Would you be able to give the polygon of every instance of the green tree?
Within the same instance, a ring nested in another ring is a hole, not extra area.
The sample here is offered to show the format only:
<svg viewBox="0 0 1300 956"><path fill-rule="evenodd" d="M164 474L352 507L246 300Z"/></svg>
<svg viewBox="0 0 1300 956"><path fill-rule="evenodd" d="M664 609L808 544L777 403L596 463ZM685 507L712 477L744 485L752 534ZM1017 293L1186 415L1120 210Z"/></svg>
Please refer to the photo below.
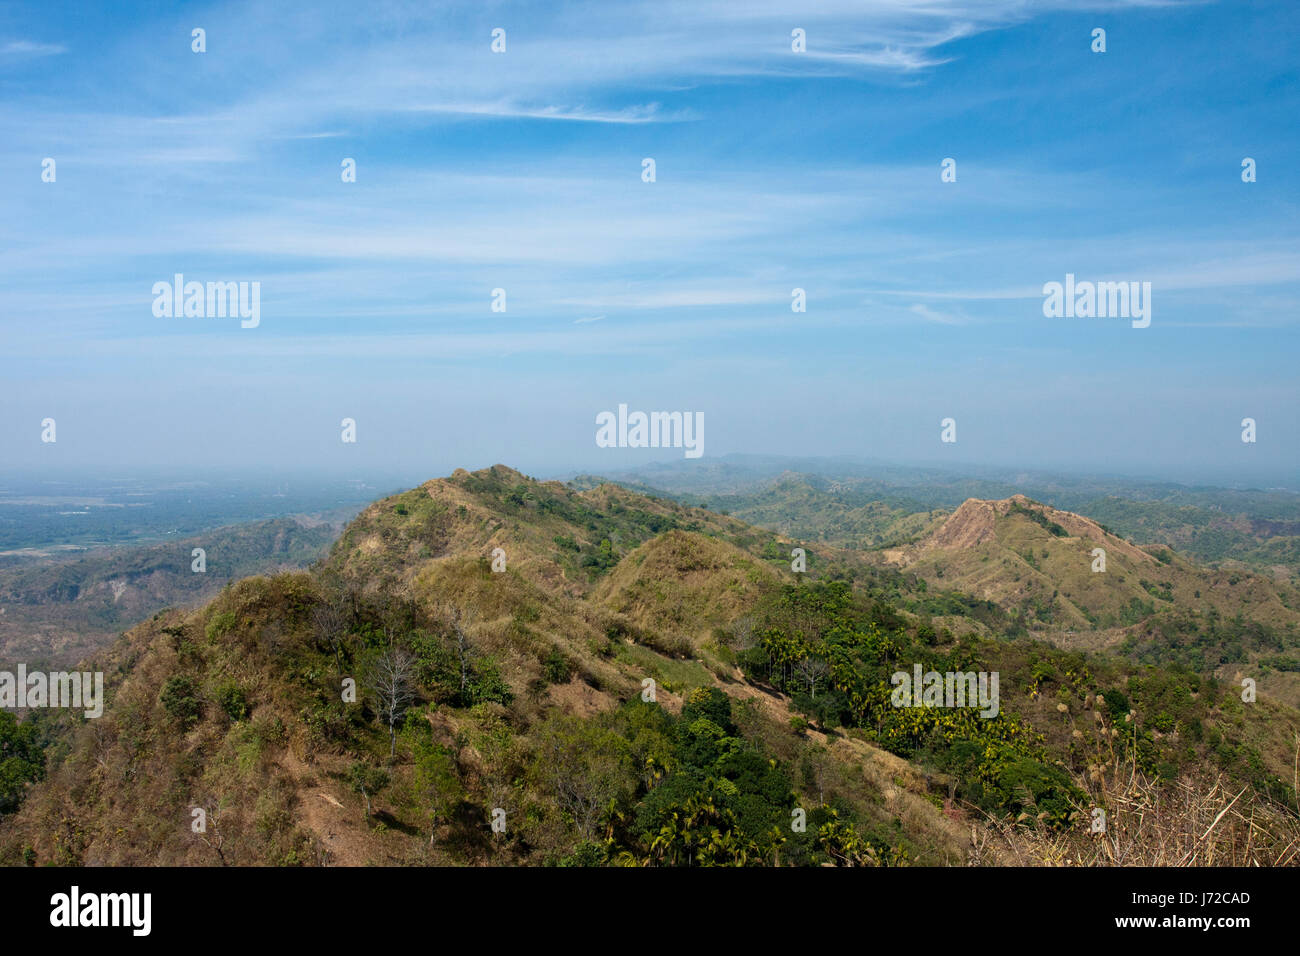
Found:
<svg viewBox="0 0 1300 956"><path fill-rule="evenodd" d="M434 742L426 725L412 750L414 769L414 784L416 791L429 807L431 820L430 841L432 846L439 825L449 820L454 809L465 799L466 791L460 777L455 757L450 749Z"/></svg>
<svg viewBox="0 0 1300 956"><path fill-rule="evenodd" d="M202 714L202 701L199 695L199 686L195 679L187 675L177 675L168 679L161 689L159 698L168 714L174 718L186 731L199 720Z"/></svg>
<svg viewBox="0 0 1300 956"><path fill-rule="evenodd" d="M363 761L355 761L349 769L348 779L353 791L362 795L365 802L367 822L370 818L372 813L372 798L389 785L391 779L388 772Z"/></svg>
<svg viewBox="0 0 1300 956"><path fill-rule="evenodd" d="M627 741L612 731L569 715L560 715L550 720L539 729L537 750L532 765L532 776L549 793L585 839L591 839L610 804L629 798L635 784L635 773Z"/></svg>
<svg viewBox="0 0 1300 956"><path fill-rule="evenodd" d="M0 813L9 813L17 808L25 793L28 784L42 778L44 767L43 744L33 722L29 720L20 722L13 713L0 711Z"/></svg>

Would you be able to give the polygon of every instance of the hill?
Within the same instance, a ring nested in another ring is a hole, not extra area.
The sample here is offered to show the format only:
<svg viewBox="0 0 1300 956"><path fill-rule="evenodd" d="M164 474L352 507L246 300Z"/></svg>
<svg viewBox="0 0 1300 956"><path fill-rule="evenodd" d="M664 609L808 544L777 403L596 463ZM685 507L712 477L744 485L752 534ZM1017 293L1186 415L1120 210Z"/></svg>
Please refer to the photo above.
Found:
<svg viewBox="0 0 1300 956"><path fill-rule="evenodd" d="M770 485L747 495L706 495L700 500L707 508L732 514L752 524L771 528L789 536L849 549L867 550L910 542L923 534L943 512L924 508L921 504L897 495L881 495L878 490L814 477L790 473L781 476Z"/></svg>
<svg viewBox="0 0 1300 956"><path fill-rule="evenodd" d="M1180 667L1163 669L982 629L942 626L898 596L934 597L911 572L813 558L807 576L790 570L787 541L731 518L609 486L569 488L498 467L433 481L365 508L315 569L233 582L203 608L159 612L94 659L105 672L110 699L102 719L44 710L0 725L6 761L0 800L0 861L33 864L236 864L869 865L1049 862L1064 847L1075 861L1108 862L1088 829L1092 806L1108 806L1133 862L1186 847L1238 862L1287 863L1298 836L1290 774L1300 714L1268 695L1246 703L1232 681ZM891 675L913 669L1001 675L997 713L894 706ZM1012 504L971 507L933 546L974 552L1027 524L1058 538ZM1217 793L1244 794L1209 835L1196 814L1173 812L1172 794L1196 793L1202 813L1225 809ZM1124 817L1134 786L1153 800L1150 814ZM1117 545L1119 563L1142 559ZM1094 533L1071 523L1065 537ZM930 561L921 542L914 565Z"/></svg>
<svg viewBox="0 0 1300 956"><path fill-rule="evenodd" d="M686 469L679 463L663 463L614 477L622 485L644 493L673 496L682 501L723 511L793 536L847 548L876 547L906 543L922 533L916 522L939 512L949 513L970 498L998 500L1020 492L1055 508L1087 516L1134 543L1169 547L1203 564L1237 570L1248 569L1300 587L1300 496L1295 490L1191 486L1165 481L973 467L964 472L949 468L904 466L846 459L802 459L728 455L703 467ZM586 476L577 480L590 486L600 480Z"/></svg>
<svg viewBox="0 0 1300 956"><path fill-rule="evenodd" d="M24 661L30 665L68 666L112 641L124 630L166 606L199 604L212 598L226 583L252 574L304 567L321 558L337 536L338 528L328 523L282 518L220 528L164 544L121 546L94 550L74 558L23 561L0 569L0 663ZM194 570L193 549L203 548L206 563L201 574Z"/></svg>
<svg viewBox="0 0 1300 956"><path fill-rule="evenodd" d="M1176 662L1225 677L1243 667L1253 668L1273 691L1296 703L1300 698L1290 657L1300 640L1300 593L1291 586L1251 572L1203 567L1164 547L1137 547L1091 520L1017 495L998 501L970 499L925 537L905 547L881 551L883 561L920 576L929 585L951 589L998 604L1033 632L1065 646L1118 647L1152 663Z"/></svg>

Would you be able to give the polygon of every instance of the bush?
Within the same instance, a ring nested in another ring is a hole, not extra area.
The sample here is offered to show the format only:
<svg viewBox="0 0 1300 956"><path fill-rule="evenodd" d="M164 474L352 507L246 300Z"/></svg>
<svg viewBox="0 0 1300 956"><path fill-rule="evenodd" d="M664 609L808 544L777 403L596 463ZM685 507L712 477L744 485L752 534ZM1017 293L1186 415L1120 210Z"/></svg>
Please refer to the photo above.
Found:
<svg viewBox="0 0 1300 956"><path fill-rule="evenodd" d="M736 729L732 719L731 698L716 688L707 688L701 687L691 692L684 704L680 715L683 724L687 725L702 717L709 720L728 734L734 734Z"/></svg>
<svg viewBox="0 0 1300 956"><path fill-rule="evenodd" d="M691 642L687 637L677 634L664 634L653 631L647 631L638 635L638 643L643 645L667 657L678 659L682 659L693 656L694 648Z"/></svg>
<svg viewBox="0 0 1300 956"><path fill-rule="evenodd" d="M568 682L573 672L573 665L558 647L553 649L543 662L543 669L546 680L553 684L562 684Z"/></svg>
<svg viewBox="0 0 1300 956"><path fill-rule="evenodd" d="M1045 765L1029 757L1017 756L1003 761L997 768L994 789L1000 808L1009 812L1028 811L1045 812L1051 822L1058 824L1067 819L1072 809L1072 798L1080 795L1065 771L1058 767Z"/></svg>
<svg viewBox="0 0 1300 956"><path fill-rule="evenodd" d="M159 699L167 713L181 725L182 729L189 729L202 717L202 702L199 696L198 683L191 677L182 675L170 678L165 682L160 692Z"/></svg>
<svg viewBox="0 0 1300 956"><path fill-rule="evenodd" d="M585 841L578 844L569 855L562 858L555 864L560 867L600 867L606 865L608 858L608 853L602 844L592 841Z"/></svg>
<svg viewBox="0 0 1300 956"><path fill-rule="evenodd" d="M490 657L484 657L474 662L471 668L471 672L463 704L469 706L485 702L495 702L507 707L513 699L513 694L505 680L501 676L496 661Z"/></svg>
<svg viewBox="0 0 1300 956"><path fill-rule="evenodd" d="M207 625L205 633L209 642L214 641L234 629L237 622L234 612L222 612L212 616Z"/></svg>
<svg viewBox="0 0 1300 956"><path fill-rule="evenodd" d="M250 708L245 692L231 681L218 689L216 696L217 702L225 714L233 721L237 722L246 718L250 712Z"/></svg>

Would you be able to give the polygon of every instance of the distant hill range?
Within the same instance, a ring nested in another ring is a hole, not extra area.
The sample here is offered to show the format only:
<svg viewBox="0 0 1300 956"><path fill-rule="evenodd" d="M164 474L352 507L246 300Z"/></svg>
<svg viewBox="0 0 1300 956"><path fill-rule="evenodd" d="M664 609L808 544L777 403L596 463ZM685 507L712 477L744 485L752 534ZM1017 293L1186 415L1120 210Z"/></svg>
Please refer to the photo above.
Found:
<svg viewBox="0 0 1300 956"><path fill-rule="evenodd" d="M1287 492L1194 488L1117 479L1076 479L1030 474L1019 476L1048 500L1077 502L1079 510L1065 510L1020 492L1001 478L970 478L947 471L821 462L822 467L839 470L835 477L772 471L789 460L723 460L696 474L671 463L624 476L630 487L703 505L777 531L788 538L822 550L822 559L851 567L894 568L919 578L931 590L925 599L904 588L895 595L914 609L971 615L970 600L992 602L1009 616L986 621L995 632L1029 632L1066 647L1113 648L1148 662L1183 664L1201 671L1233 668L1248 661L1283 698L1300 704L1300 562L1293 561L1300 497ZM1106 551L1106 572L1095 572L1094 547ZM1006 494L996 499L969 494L981 488ZM661 481L669 490L651 488L648 481ZM579 477L574 484L591 484L597 479ZM1116 497L1121 489L1136 498Z"/></svg>
<svg viewBox="0 0 1300 956"><path fill-rule="evenodd" d="M970 499L911 544L881 552L885 561L920 573L927 581L1025 611L1028 619L1068 629L1107 628L1135 624L1163 607L1180 606L1229 618L1242 615L1272 626L1294 629L1300 622L1300 594L1291 587L1252 573L1206 569L1163 546L1136 546L1090 519L1016 495L999 501Z"/></svg>
<svg viewBox="0 0 1300 956"><path fill-rule="evenodd" d="M22 660L32 664L69 665L116 638L121 632L163 608L204 603L229 582L254 574L305 567L322 557L339 532L339 525L310 520L281 518L221 528L168 543L101 548L75 556L21 561L0 568L0 663ZM195 547L204 550L205 571L193 571Z"/></svg>
<svg viewBox="0 0 1300 956"><path fill-rule="evenodd" d="M1112 532L1141 545L1163 545L1206 564L1232 568L1248 568L1300 586L1300 495L1294 490L1217 488L1148 480L979 469L969 474L956 469L911 467L840 459L792 459L751 456L729 456L697 466L664 463L610 476L610 480L647 493L664 494L804 538L851 548L884 548L914 540L928 527L927 517L955 509L968 499L1003 499L1019 493L1053 507L1085 515ZM579 486L606 479L577 476Z"/></svg>

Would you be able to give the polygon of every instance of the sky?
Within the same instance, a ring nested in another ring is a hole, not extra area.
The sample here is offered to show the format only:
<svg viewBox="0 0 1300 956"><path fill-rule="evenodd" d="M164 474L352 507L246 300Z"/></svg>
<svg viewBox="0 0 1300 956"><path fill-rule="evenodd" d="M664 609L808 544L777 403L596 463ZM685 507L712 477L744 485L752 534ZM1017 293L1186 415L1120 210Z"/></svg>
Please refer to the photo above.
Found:
<svg viewBox="0 0 1300 956"><path fill-rule="evenodd" d="M1003 465L1300 488L1300 191L1296 178L1300 4L1013 0L477 3L40 3L0 6L0 469L106 475L158 468L410 475L413 481L502 462L532 474L614 470L683 457L683 449L599 448L595 416L618 408L703 414L703 461L730 453L859 456L899 462ZM1043 286L1069 274L1082 280L1151 283L1151 325L1139 329L1124 317L1045 317ZM259 324L245 329L237 318L155 315L153 286L185 280L259 282ZM1256 420L1256 442L1242 442L1242 419ZM355 420L356 442L342 441L342 419ZM793 289L805 289L806 312L792 311ZM955 442L941 441L943 419L956 421ZM1242 182L1244 158L1255 160L1256 182ZM505 289L505 312L492 310L494 289Z"/></svg>

